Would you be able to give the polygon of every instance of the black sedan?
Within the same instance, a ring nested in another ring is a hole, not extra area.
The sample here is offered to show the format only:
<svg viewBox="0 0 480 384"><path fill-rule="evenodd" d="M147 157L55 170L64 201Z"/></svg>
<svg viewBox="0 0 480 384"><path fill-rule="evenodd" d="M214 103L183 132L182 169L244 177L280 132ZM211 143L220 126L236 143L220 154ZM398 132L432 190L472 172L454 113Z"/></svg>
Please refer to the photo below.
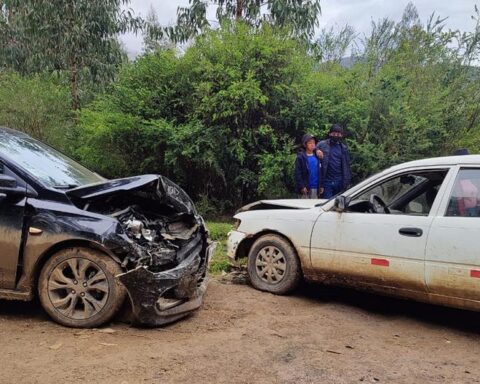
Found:
<svg viewBox="0 0 480 384"><path fill-rule="evenodd" d="M58 323L73 327L96 327L110 320L120 310L128 295L134 321L146 325L159 325L174 321L200 307L207 280L207 264L214 247L209 242L203 220L197 213L191 200L184 191L168 179L159 175L145 175L113 180L107 180L46 145L20 132L5 128L0 129L0 299L32 300L37 294L45 311Z"/></svg>

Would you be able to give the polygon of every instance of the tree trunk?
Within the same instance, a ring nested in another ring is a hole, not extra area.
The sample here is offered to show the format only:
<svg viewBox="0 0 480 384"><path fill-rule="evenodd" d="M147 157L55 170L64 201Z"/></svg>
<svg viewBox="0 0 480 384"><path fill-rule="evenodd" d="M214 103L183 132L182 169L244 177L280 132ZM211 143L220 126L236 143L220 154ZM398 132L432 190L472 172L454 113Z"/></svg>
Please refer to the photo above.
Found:
<svg viewBox="0 0 480 384"><path fill-rule="evenodd" d="M77 64L75 60L76 59L72 59L70 70L71 95L72 101L72 109L76 111L80 109L80 104L78 92L78 71Z"/></svg>
<svg viewBox="0 0 480 384"><path fill-rule="evenodd" d="M237 0L236 7L236 12L235 17L237 21L242 19L243 9L243 4L244 0Z"/></svg>

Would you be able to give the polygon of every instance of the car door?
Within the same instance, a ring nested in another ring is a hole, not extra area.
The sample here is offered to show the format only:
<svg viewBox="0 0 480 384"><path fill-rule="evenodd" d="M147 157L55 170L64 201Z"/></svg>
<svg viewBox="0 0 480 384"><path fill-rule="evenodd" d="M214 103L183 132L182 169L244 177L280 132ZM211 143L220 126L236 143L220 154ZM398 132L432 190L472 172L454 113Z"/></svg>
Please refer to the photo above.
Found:
<svg viewBox="0 0 480 384"><path fill-rule="evenodd" d="M432 212L438 204L448 169L418 169L387 175L380 180L366 186L352 196L351 210L339 213L332 210L320 216L312 232L311 250L312 268L323 273L332 274L348 281L394 287L420 291L425 291L424 265L427 237L433 218ZM391 213L376 213L371 210L370 195L379 195L390 209Z"/></svg>
<svg viewBox="0 0 480 384"><path fill-rule="evenodd" d="M450 184L450 189L445 195L442 203L436 216L433 221L426 251L426 278L427 288L430 293L476 300L480 300L480 167L458 167L458 171Z"/></svg>
<svg viewBox="0 0 480 384"><path fill-rule="evenodd" d="M20 194L16 193L13 195L7 192L9 188L3 189L0 184L0 289L11 289L15 288L17 269L20 254L26 199L26 194ZM5 165L0 162L0 180L4 176L14 178L17 183L17 188L22 188L26 191L26 185Z"/></svg>

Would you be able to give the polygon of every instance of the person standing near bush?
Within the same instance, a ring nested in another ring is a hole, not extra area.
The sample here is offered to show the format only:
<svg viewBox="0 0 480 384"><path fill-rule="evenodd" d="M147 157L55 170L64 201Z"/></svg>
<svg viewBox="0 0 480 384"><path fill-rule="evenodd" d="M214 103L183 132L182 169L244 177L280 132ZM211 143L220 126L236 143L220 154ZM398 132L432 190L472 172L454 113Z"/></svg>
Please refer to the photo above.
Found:
<svg viewBox="0 0 480 384"><path fill-rule="evenodd" d="M346 190L350 184L351 180L351 162L348 147L342 141L344 135L344 131L341 125L337 124L333 124L329 132L328 139L321 141L317 144L317 156L320 152L323 158L322 177L321 176L322 183L319 185L324 188L323 198L328 199Z"/></svg>
<svg viewBox="0 0 480 384"><path fill-rule="evenodd" d="M316 140L314 136L307 134L302 137L302 148L297 155L295 166L295 176L296 190L300 198L317 199L323 191L321 187L322 169L322 161L323 155L320 150L316 150Z"/></svg>

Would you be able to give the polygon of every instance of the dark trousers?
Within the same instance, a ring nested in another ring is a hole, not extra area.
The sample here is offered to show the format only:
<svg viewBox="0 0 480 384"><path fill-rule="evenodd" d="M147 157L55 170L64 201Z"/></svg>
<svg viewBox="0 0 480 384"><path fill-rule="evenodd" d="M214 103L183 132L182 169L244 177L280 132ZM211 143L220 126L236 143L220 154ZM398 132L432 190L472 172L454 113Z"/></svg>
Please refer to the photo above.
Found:
<svg viewBox="0 0 480 384"><path fill-rule="evenodd" d="M342 192L343 192L343 180L325 180L324 185L324 189L323 198L326 199L330 199L336 195Z"/></svg>

